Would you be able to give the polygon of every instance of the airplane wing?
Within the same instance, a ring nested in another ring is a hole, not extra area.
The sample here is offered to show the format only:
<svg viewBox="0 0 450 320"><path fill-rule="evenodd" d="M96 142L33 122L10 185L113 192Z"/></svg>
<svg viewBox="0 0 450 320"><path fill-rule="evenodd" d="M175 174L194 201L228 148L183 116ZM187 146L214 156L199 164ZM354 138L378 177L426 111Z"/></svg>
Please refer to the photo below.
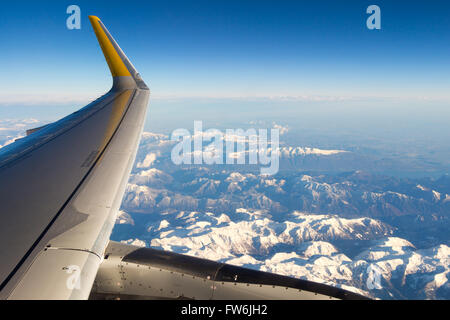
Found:
<svg viewBox="0 0 450 320"><path fill-rule="evenodd" d="M109 298L234 299L360 299L364 297L344 290L316 283L228 265L216 262L148 248L140 248L110 241L110 237L135 158L144 123L150 92L138 73L100 20L90 15L90 20L113 77L113 86L109 92L78 111L56 122L27 131L27 136L0 150L0 213L3 221L0 227L0 299L105 299Z"/></svg>
<svg viewBox="0 0 450 320"><path fill-rule="evenodd" d="M90 20L113 77L113 88L103 96L76 112L56 122L39 129L10 145L0 149L0 209L2 220L0 231L0 299L84 299L88 297L110 236L135 157L145 118L150 92L138 73L98 17L90 16Z"/></svg>

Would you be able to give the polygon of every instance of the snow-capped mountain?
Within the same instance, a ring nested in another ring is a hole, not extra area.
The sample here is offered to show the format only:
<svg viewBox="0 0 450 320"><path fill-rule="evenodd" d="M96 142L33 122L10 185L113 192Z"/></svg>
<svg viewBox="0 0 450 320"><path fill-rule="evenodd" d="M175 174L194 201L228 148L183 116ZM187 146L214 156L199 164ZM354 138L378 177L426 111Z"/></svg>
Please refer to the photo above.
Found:
<svg viewBox="0 0 450 320"><path fill-rule="evenodd" d="M164 221L171 222L162 229L149 224L147 228L151 245L169 249L175 245L179 250L183 245L188 250L194 252L207 249L217 253L222 252L220 259L233 255L251 254L256 255L265 255L281 246L290 246L295 247L305 242L312 241L328 241L350 239L368 240L392 234L393 228L371 218L347 219L329 215L309 215L297 212L292 213L285 222L278 222L273 220L271 215L262 211L253 211L241 208L228 215L224 213L217 215L210 212L203 213L195 212L177 212L164 214ZM160 237L163 231L164 236Z"/></svg>
<svg viewBox="0 0 450 320"><path fill-rule="evenodd" d="M439 179L424 178L420 179L400 178L377 175L364 170L339 171L332 173L303 170L309 168L338 166L341 160L349 164L349 159L358 155L344 150L281 146L281 163L288 164L273 176L260 175L258 170L237 166L174 166L170 159L170 152L174 143L165 135L145 133L138 157L122 205L122 211L113 234L115 240L155 247L224 262L331 284L378 298L449 299L450 295L448 278L449 258L449 242L450 180L447 175Z"/></svg>
<svg viewBox="0 0 450 320"><path fill-rule="evenodd" d="M122 207L127 212L156 213L173 210L209 211L216 213L231 212L239 208L266 210L281 219L287 214L293 211L299 211L318 214L335 214L346 218L369 217L378 219L400 229L400 235L407 238L416 234L422 236L420 241L427 242L426 246L432 246L448 240L450 201L450 179L444 177L440 180L422 179L415 180L376 176L359 171L337 175L305 174L301 172L281 172L274 176L263 176L256 174L204 167L180 168L176 170L167 168L156 161L152 168L136 168L131 176Z"/></svg>
<svg viewBox="0 0 450 320"><path fill-rule="evenodd" d="M144 244L154 247L246 267L325 283L337 286L376 298L391 299L448 299L450 292L448 281L450 261L450 247L441 245L428 249L418 249L409 241L391 235L396 231L382 222L369 218L347 219L331 215L310 215L294 211L287 221L281 223L273 220L268 212L239 209L230 214L218 214L185 211L168 213L155 217L145 225L145 231L138 238L124 239L126 243ZM359 242L364 244L357 253L347 248L339 240Z"/></svg>

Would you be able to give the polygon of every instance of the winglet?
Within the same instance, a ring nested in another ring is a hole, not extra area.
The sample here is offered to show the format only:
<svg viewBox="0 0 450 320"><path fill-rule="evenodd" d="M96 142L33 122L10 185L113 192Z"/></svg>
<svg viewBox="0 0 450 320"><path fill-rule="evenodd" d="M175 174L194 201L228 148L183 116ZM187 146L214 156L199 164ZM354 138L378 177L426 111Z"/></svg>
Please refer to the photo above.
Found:
<svg viewBox="0 0 450 320"><path fill-rule="evenodd" d="M109 38L101 21L98 17L94 16L89 16L92 25L95 33L109 67L113 77L120 76L131 76L130 73L113 44Z"/></svg>
<svg viewBox="0 0 450 320"><path fill-rule="evenodd" d="M139 74L104 25L98 17L94 16L88 16L92 25L97 38L104 55L107 62L113 78L113 90L127 89L128 88L137 87L148 90L148 88L141 78Z"/></svg>

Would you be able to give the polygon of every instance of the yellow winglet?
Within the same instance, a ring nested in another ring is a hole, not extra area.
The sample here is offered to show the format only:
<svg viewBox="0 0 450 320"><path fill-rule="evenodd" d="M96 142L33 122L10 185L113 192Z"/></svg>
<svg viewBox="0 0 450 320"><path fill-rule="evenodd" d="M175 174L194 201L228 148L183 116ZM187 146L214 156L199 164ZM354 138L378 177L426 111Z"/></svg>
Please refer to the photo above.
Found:
<svg viewBox="0 0 450 320"><path fill-rule="evenodd" d="M120 76L131 76L131 75L121 58L108 37L103 28L101 22L99 18L95 16L89 16L90 21L92 25L97 38L109 67L113 77Z"/></svg>

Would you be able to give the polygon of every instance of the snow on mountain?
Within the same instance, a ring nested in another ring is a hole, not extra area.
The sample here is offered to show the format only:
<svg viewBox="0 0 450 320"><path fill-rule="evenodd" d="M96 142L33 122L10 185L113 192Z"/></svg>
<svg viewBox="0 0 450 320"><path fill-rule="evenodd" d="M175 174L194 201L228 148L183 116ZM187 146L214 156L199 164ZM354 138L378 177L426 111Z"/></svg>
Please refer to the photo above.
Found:
<svg viewBox="0 0 450 320"><path fill-rule="evenodd" d="M441 193L438 192L434 190L432 190L432 193L435 201L437 201L441 200Z"/></svg>
<svg viewBox="0 0 450 320"><path fill-rule="evenodd" d="M237 258L233 258L226 261L227 263L228 264L245 267L249 267L255 269L255 267L258 267L262 265L263 264L262 262L257 260L251 256L249 255L244 254Z"/></svg>
<svg viewBox="0 0 450 320"><path fill-rule="evenodd" d="M336 253L317 255L310 257L293 252L288 253L280 252L273 255L270 259L266 259L260 269L263 271L292 276L313 281L339 286L344 283L353 288L353 275L351 261L346 255L340 253ZM354 288L352 291L364 294L368 294L360 289ZM327 246L331 246L329 243Z"/></svg>
<svg viewBox="0 0 450 320"><path fill-rule="evenodd" d="M294 212L293 215L295 218L286 223L286 228L284 231L286 238L299 239L299 241L320 240L355 239L362 240L366 240L383 235L388 235L393 233L393 228L376 220L365 218L350 219L340 218L335 215L309 215L299 212Z"/></svg>
<svg viewBox="0 0 450 320"><path fill-rule="evenodd" d="M376 290L377 296L381 298L420 299L425 299L448 298L450 293L450 287L448 283L448 279L450 275L450 247L443 245L428 249L423 249L417 250L408 240L393 237L383 240L374 242L372 245L354 259L368 264L374 270L380 273L381 277L380 288Z"/></svg>
<svg viewBox="0 0 450 320"><path fill-rule="evenodd" d="M298 251L302 253L303 255L304 256L309 258L314 256L327 255L329 255L328 256L339 252L338 251L332 244L324 241L313 241L311 242L306 242L299 246Z"/></svg>
<svg viewBox="0 0 450 320"><path fill-rule="evenodd" d="M245 174L242 174L238 172L233 172L229 174L229 175L225 180L225 181L230 182L244 182L247 178ZM253 178L256 176L252 174L247 175L252 178Z"/></svg>
<svg viewBox="0 0 450 320"><path fill-rule="evenodd" d="M425 191L428 191L429 189L419 184L416 186L419 190Z"/></svg>
<svg viewBox="0 0 450 320"><path fill-rule="evenodd" d="M443 201L444 203L449 202L450 202L450 196L448 193L447 195L446 193L445 198Z"/></svg>
<svg viewBox="0 0 450 320"><path fill-rule="evenodd" d="M135 174L131 175L129 182L142 185L150 185L154 188L163 186L172 183L173 179L170 175L165 173L162 171L155 168L151 168L147 170L142 170Z"/></svg>
<svg viewBox="0 0 450 320"><path fill-rule="evenodd" d="M127 208L140 208L144 207L149 208L154 207L156 203L155 199L161 192L160 190L156 190L145 186L134 184L129 183L127 186L125 195L123 201L123 205L126 205Z"/></svg>
<svg viewBox="0 0 450 320"><path fill-rule="evenodd" d="M160 223L159 227L155 230L159 231L163 229L165 229L169 227L170 226L170 222L169 222L166 220L162 220Z"/></svg>
<svg viewBox="0 0 450 320"><path fill-rule="evenodd" d="M171 140L169 136L162 134L147 132L143 132L140 150L137 159L136 168L147 168L156 161L161 161L168 167L175 167L170 159L172 148L177 142ZM329 161L340 160L333 157L348 154L354 157L353 153L345 150L331 149L322 149L314 147L292 146L283 145L275 149L279 152L282 167L286 165L289 167L298 163L308 166L315 166L314 163L323 158ZM223 145L224 151L226 151L226 141L236 141L243 142L248 141L248 136L241 136L234 134L224 134L221 138ZM202 151L196 151L206 157L211 156L211 152L215 152L215 145L210 143L204 142ZM197 132L192 138L199 136L206 139L208 141L216 135L215 131L206 131L202 132ZM235 158L240 156L248 156L249 150L247 149L241 151L237 151L227 155L231 158ZM287 132L288 128L283 126L275 125L283 134ZM264 152L270 154L273 150L270 146ZM192 155L196 152L192 150L188 154Z"/></svg>
<svg viewBox="0 0 450 320"><path fill-rule="evenodd" d="M164 134L158 133L147 132L143 132L142 135L142 141L146 142L155 141L163 141L168 139L168 136Z"/></svg>
<svg viewBox="0 0 450 320"><path fill-rule="evenodd" d="M207 246L217 252L227 252L223 258L230 256L228 252L240 255L245 254L265 254L276 246L283 245L296 245L313 240L362 239L372 239L392 233L392 228L378 221L369 218L353 219L343 219L330 215L308 215L295 212L289 220L284 222L276 222L271 219L271 215L264 211L255 211L242 208L233 213L233 221L226 215L222 214L217 218L211 213L203 214L195 211L189 215L178 215L178 220L171 222L184 227L183 231L174 233L169 237L160 238L157 233L151 236L151 245L169 248L173 245L185 247L195 251ZM322 247L314 249L331 250ZM204 219L208 223L202 223Z"/></svg>
<svg viewBox="0 0 450 320"><path fill-rule="evenodd" d="M125 224L134 225L134 221L131 216L131 215L122 210L121 209L118 213L116 220L116 224Z"/></svg>
<svg viewBox="0 0 450 320"><path fill-rule="evenodd" d="M280 155L283 157L289 158L298 156L313 155L317 155L328 156L347 152L349 151L339 150L326 150L317 148L303 147L293 147L289 146L291 147L285 147L279 148Z"/></svg>
<svg viewBox="0 0 450 320"><path fill-rule="evenodd" d="M191 188L196 189L194 193L194 195L199 196L213 196L217 194L221 181L213 179L202 178L198 178L193 180L192 181L185 184L184 185L185 188Z"/></svg>
<svg viewBox="0 0 450 320"><path fill-rule="evenodd" d="M219 167L202 165L186 167L174 166L170 159L170 151L173 144L165 135L145 133L122 205L123 213L119 216L115 230L116 240L133 241L155 247L209 259L330 284L379 298L450 299L448 241L450 180L447 176L440 179L402 179L374 175L362 170L336 174L324 174L303 169L327 167L334 163L342 173L341 160L347 165L356 156L353 152L282 146L284 161L296 169L266 177L244 167L227 166ZM330 158L338 162L322 162Z"/></svg>

